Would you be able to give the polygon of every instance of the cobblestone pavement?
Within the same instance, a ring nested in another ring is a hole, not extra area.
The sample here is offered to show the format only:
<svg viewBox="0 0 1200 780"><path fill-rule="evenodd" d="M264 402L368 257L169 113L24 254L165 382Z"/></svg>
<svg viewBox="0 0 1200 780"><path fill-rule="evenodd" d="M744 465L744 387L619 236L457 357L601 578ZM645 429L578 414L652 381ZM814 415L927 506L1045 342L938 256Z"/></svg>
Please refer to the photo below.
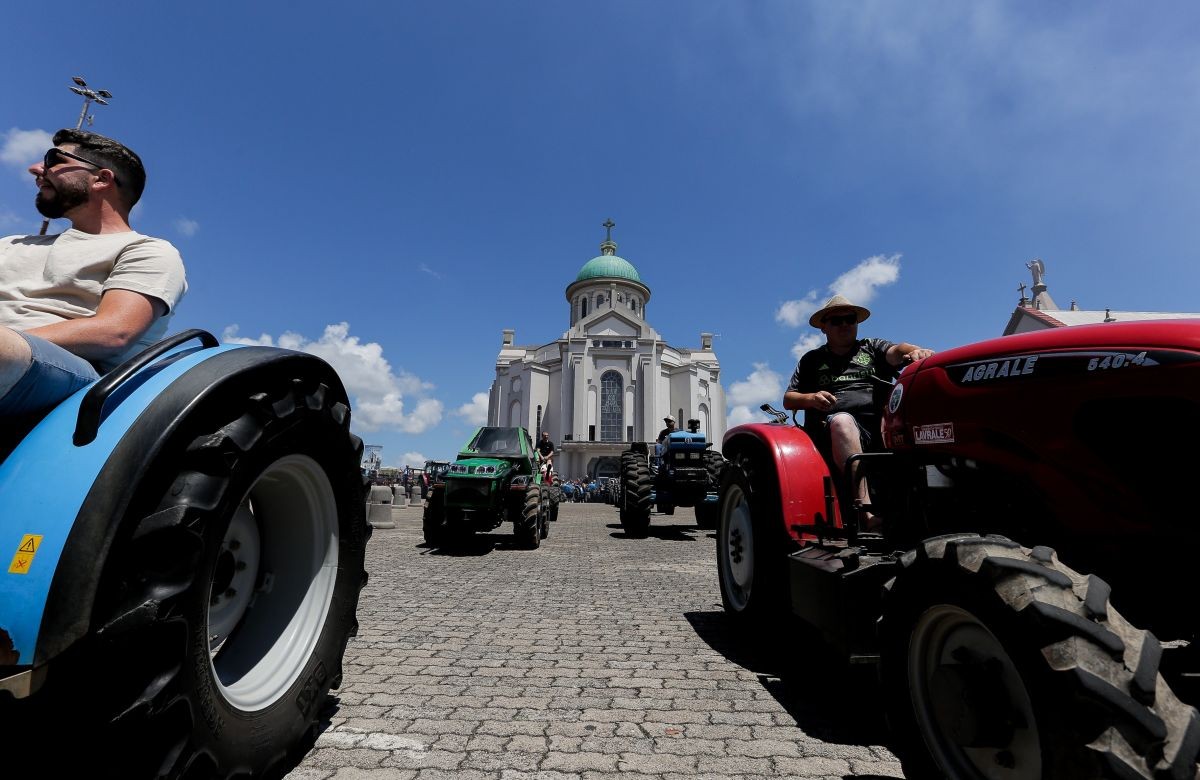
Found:
<svg viewBox="0 0 1200 780"><path fill-rule="evenodd" d="M422 545L419 508L395 509L396 529L375 529L366 558L371 578L359 605L360 632L347 649L344 681L314 747L287 776L288 780L433 780L437 778L567 780L799 777L825 779L903 777L897 760L883 747L877 705L866 687L850 687L816 660L806 662L771 648L804 644L786 632L758 638L736 631L722 612L715 568L713 534L696 529L691 509L653 518L650 539L625 538L613 507L603 504L564 504L540 550L514 549L507 524L458 551L446 552Z"/></svg>

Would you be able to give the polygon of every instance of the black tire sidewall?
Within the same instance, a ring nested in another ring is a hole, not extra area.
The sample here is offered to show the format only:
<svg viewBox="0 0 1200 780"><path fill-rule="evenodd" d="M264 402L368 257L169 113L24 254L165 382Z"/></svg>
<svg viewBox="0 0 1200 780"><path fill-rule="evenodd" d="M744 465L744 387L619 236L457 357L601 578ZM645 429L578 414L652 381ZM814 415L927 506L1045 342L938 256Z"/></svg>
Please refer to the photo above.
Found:
<svg viewBox="0 0 1200 780"><path fill-rule="evenodd" d="M202 528L204 551L198 577L181 599L187 626L187 659L181 672L181 686L193 699L193 740L216 759L219 766L253 756L267 765L278 758L269 755L268 750L292 745L307 732L332 682L340 682L341 660L347 638L355 631L355 610L362 578L365 537L357 520L365 511L361 495L361 476L348 460L348 432L320 411L304 410L295 421L288 419L267 427L261 440L245 454L230 475L228 486L216 510L208 514ZM292 454L305 455L320 465L331 485L339 517L338 570L328 612L312 654L285 694L266 708L251 713L238 710L220 693L209 658L207 607L214 567L232 515L259 477L280 458Z"/></svg>

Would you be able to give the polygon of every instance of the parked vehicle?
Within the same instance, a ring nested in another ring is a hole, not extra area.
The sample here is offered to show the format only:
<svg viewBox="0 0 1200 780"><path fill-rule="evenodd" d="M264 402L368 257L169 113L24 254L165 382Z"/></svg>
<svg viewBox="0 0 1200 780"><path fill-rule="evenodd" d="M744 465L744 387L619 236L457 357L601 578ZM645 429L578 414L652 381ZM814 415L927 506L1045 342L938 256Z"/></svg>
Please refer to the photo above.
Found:
<svg viewBox="0 0 1200 780"><path fill-rule="evenodd" d="M717 563L724 608L736 618L776 620L786 609L813 625L846 660L877 664L896 752L910 778L1196 778L1200 735L1195 688L1197 611L1187 596L1196 590L1193 556L1200 530L1182 487L1200 468L1200 321L1158 321L1081 326L1005 337L939 353L905 369L892 390L883 417L883 450L850 459L871 489L870 510L884 521L881 535L861 532L863 508L846 501L857 492L783 413L772 423L741 425L727 432L722 450L729 461L722 483Z"/></svg>
<svg viewBox="0 0 1200 780"><path fill-rule="evenodd" d="M495 529L505 522L512 522L515 539L525 547L536 548L547 535L552 506L550 486L544 486L535 462L534 450L529 434L524 428L487 426L477 429L453 463L449 466L444 484L434 486L424 511L423 530L426 542L437 546L461 541L473 533Z"/></svg>
<svg viewBox="0 0 1200 780"><path fill-rule="evenodd" d="M627 534L644 537L648 530L652 508L656 506L660 512L671 516L677 506L695 507L697 525L702 528L711 528L716 526L718 492L724 461L720 453L713 451L704 434L699 433L699 420L688 420L689 431L672 431L660 446L637 442L621 454L622 485L618 499L621 523ZM651 447L657 447L651 457Z"/></svg>

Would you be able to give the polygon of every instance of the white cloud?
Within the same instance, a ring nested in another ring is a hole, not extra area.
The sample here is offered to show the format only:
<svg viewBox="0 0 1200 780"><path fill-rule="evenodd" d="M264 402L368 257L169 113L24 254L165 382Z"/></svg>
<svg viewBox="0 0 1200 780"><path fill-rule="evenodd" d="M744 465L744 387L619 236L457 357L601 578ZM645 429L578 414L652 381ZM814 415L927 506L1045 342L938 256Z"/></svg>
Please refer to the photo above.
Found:
<svg viewBox="0 0 1200 780"><path fill-rule="evenodd" d="M480 392L473 395L471 401L459 407L454 413L473 425L481 426L487 423L489 396L487 393Z"/></svg>
<svg viewBox="0 0 1200 780"><path fill-rule="evenodd" d="M860 305L866 305L874 299L879 288L892 284L899 279L901 254L871 256L861 261L854 267L838 276L827 288L828 296L839 294ZM794 327L798 327L807 324L809 317L823 304L825 299L818 299L817 290L810 290L803 298L786 301L780 305L775 314L776 321Z"/></svg>
<svg viewBox="0 0 1200 780"><path fill-rule="evenodd" d="M818 309L820 304L816 299L817 292L813 289L802 299L784 301L777 310L775 316L776 321L795 327L799 326L807 322L812 313Z"/></svg>
<svg viewBox="0 0 1200 780"><path fill-rule="evenodd" d="M386 427L415 435L436 426L442 418L443 403L427 395L435 387L409 372L394 373L379 344L374 342L362 343L357 336L350 336L348 322L327 325L322 336L314 342L295 332L285 332L276 339L266 333L254 339L237 336L238 325L227 326L221 340L232 343L273 346L310 353L327 361L337 372L351 397L354 421L357 427L370 431ZM405 396L416 400L406 409Z"/></svg>
<svg viewBox="0 0 1200 780"><path fill-rule="evenodd" d="M400 467L408 466L413 467L423 467L428 458L423 453L412 451L403 454L396 465Z"/></svg>
<svg viewBox="0 0 1200 780"><path fill-rule="evenodd" d="M818 333L809 333L798 339L793 345L791 349L791 354L797 361L807 352L817 348L824 343L824 336Z"/></svg>
<svg viewBox="0 0 1200 780"><path fill-rule="evenodd" d="M753 372L744 380L733 382L728 389L727 396L731 404L757 406L764 402L775 404L781 401L783 393L783 381L781 375L770 369L768 363L755 363Z"/></svg>
<svg viewBox="0 0 1200 780"><path fill-rule="evenodd" d="M199 230L200 226L198 222L192 219L185 217L180 217L175 220L174 225L177 231L188 237L194 236Z"/></svg>
<svg viewBox="0 0 1200 780"><path fill-rule="evenodd" d="M752 410L747 406L740 405L732 407L728 412L727 417L727 425L731 428L738 425L753 422L765 422L767 419L760 410Z"/></svg>
<svg viewBox="0 0 1200 780"><path fill-rule="evenodd" d="M0 162L24 169L35 162L39 161L45 152L52 144L52 134L42 130L22 130L18 128L12 128L3 134L3 140L0 144Z"/></svg>
<svg viewBox="0 0 1200 780"><path fill-rule="evenodd" d="M889 285L898 280L900 269L900 253L888 256L876 255L862 261L852 269L839 276L828 288L832 294L839 294L860 305L867 305L875 296L877 288Z"/></svg>
<svg viewBox="0 0 1200 780"><path fill-rule="evenodd" d="M437 279L442 279L442 275L435 271L426 264L422 262L419 266L419 270Z"/></svg>
<svg viewBox="0 0 1200 780"><path fill-rule="evenodd" d="M727 413L727 422L730 427L748 422L763 421L767 419L758 408L763 403L769 403L777 407L781 406L784 389L783 377L778 373L770 369L767 363L755 363L753 371L746 379L732 383L728 390L727 397L732 405Z"/></svg>

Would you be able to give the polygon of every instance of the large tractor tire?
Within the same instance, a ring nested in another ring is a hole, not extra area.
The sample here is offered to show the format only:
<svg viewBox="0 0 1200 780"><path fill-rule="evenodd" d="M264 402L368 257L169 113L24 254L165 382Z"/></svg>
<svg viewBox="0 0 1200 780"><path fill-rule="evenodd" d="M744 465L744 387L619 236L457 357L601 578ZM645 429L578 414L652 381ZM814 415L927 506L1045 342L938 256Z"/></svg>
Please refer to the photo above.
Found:
<svg viewBox="0 0 1200 780"><path fill-rule="evenodd" d="M650 497L652 484L647 463L635 460L626 469L623 477L624 483L624 503L621 509L620 521L626 534L633 537L643 537L647 535L650 521L651 505Z"/></svg>
<svg viewBox="0 0 1200 780"><path fill-rule="evenodd" d="M449 532L444 504L445 490L440 488L435 488L425 506L423 511L422 524L423 536L426 543L431 546L438 547L445 544L449 536Z"/></svg>
<svg viewBox="0 0 1200 780"><path fill-rule="evenodd" d="M778 488L774 470L768 462L758 463L750 453L741 453L723 471L723 482L718 503L717 564L722 601L725 611L736 619L747 621L775 618L784 613L790 602L786 572L786 556L794 548L784 529Z"/></svg>
<svg viewBox="0 0 1200 780"><path fill-rule="evenodd" d="M705 466L708 473L708 486L709 490L716 491L720 489L722 482L722 476L725 468L726 462L721 453L710 450L706 450L703 455Z"/></svg>
<svg viewBox="0 0 1200 780"><path fill-rule="evenodd" d="M131 485L128 509L104 561L92 616L93 633L55 661L56 672L34 699L73 740L72 750L33 753L46 772L58 761L72 766L59 776L103 776L119 767L121 777L216 778L272 776L312 743L328 691L342 684L342 660L348 640L357 633L356 608L366 577L363 562L370 530L365 517L365 486L359 467L363 443L349 432L350 412L340 395L315 379L294 378L277 367L230 380L224 391L201 400L187 414L152 465Z"/></svg>
<svg viewBox="0 0 1200 780"><path fill-rule="evenodd" d="M1094 778L1161 780L1195 780L1200 742L1200 715L1176 697L1157 671L1163 648L1152 634L1135 628L1110 606L1108 584L1094 576L1081 575L1061 563L1049 547L1026 549L1003 537L960 534L930 539L902 558L903 571L888 584L880 630L884 689L895 745L907 777L981 778L1079 780Z"/></svg>
<svg viewBox="0 0 1200 780"><path fill-rule="evenodd" d="M543 519L541 491L540 486L535 484L527 486L522 504L520 521L514 522L514 536L517 543L528 549L535 549L539 547L542 536L541 527Z"/></svg>

